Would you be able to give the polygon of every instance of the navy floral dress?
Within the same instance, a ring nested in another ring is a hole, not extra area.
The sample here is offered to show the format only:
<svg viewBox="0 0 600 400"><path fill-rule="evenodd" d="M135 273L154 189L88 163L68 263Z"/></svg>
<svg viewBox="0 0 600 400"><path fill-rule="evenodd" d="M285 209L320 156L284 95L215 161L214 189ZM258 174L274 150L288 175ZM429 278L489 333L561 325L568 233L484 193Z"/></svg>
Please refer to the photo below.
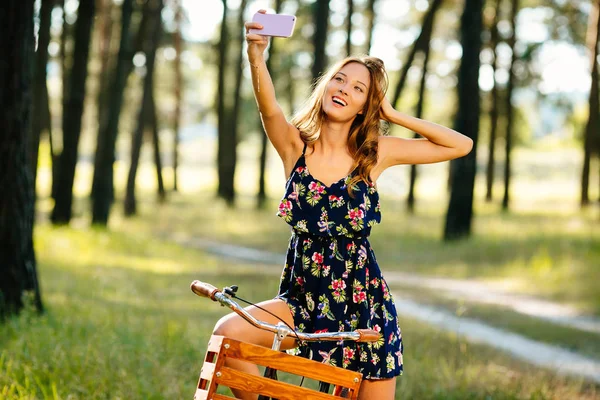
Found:
<svg viewBox="0 0 600 400"><path fill-rule="evenodd" d="M366 379L378 379L389 378L402 374L403 366L402 356L403 344L394 303L386 282L383 278L368 239L371 227L381 220L379 197L374 184L361 181L353 188L354 198L349 195L347 186L354 172L329 186L314 178L307 169L305 161L306 145L287 182L285 194L276 213L292 227L292 233L286 257L286 263L282 274L278 297L287 303L292 313L296 329L303 332L318 332L349 331L366 328L373 329L381 333L381 339L375 343L338 342L302 343L299 353L318 361L361 372Z"/></svg>

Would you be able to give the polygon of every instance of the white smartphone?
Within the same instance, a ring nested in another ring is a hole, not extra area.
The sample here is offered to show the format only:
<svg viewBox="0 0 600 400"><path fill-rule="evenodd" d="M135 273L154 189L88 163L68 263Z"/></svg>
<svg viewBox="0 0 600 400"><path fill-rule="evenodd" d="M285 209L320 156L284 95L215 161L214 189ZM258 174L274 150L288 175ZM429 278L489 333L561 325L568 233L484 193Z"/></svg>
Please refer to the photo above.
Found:
<svg viewBox="0 0 600 400"><path fill-rule="evenodd" d="M250 29L248 33L254 33L267 36L282 37L290 37L293 32L296 20L296 17L292 15L280 14L271 14L255 13L251 21L260 23L263 27L263 29Z"/></svg>

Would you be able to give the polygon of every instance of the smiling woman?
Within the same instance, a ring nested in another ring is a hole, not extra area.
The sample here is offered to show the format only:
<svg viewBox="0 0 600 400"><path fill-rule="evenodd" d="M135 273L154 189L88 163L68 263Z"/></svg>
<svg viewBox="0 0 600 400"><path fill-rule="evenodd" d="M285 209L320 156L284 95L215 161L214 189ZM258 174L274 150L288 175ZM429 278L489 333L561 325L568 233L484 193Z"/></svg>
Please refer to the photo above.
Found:
<svg viewBox="0 0 600 400"><path fill-rule="evenodd" d="M347 57L334 65L320 77L305 104L288 123L277 101L274 88L263 54L268 44L268 37L260 34L262 27L258 22L246 22L246 27L249 59L255 96L266 134L281 158L288 178L285 192L277 214L290 226L292 231L278 293L274 299L259 304L273 314L269 323L276 324L278 319L303 332L353 331L357 329L372 329L380 333L380 340L373 343L336 343L330 342L301 344L305 354L318 361L354 370L364 374L358 399L394 399L395 378L403 372L403 343L395 305L368 239L372 227L382 220L376 181L385 169L398 164L439 162L463 156L471 150L472 140L451 129L406 115L395 110L385 97L388 81L383 61L377 57L363 56ZM271 334L249 327L237 314L230 314L217 323L214 333L268 347L272 341ZM382 119L420 133L424 139L405 139L381 135L380 126ZM233 360L228 366L253 374L259 373L256 367ZM235 389L236 397L252 399L254 395Z"/></svg>

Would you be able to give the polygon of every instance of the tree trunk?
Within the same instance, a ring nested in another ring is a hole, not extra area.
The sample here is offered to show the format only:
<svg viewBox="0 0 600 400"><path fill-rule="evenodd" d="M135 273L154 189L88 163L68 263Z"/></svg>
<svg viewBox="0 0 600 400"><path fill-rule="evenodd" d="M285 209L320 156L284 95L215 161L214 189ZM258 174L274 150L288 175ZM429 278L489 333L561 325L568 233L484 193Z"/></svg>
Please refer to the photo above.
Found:
<svg viewBox="0 0 600 400"><path fill-rule="evenodd" d="M73 186L78 154L78 146L81 130L85 96L85 87L88 70L88 60L92 27L94 19L95 6L93 1L82 1L79 6L75 32L75 42L73 54L73 65L69 75L69 89L68 96L63 102L63 150L60 157L58 171L59 180L57 184L56 200L51 219L54 224L68 224L72 215Z"/></svg>
<svg viewBox="0 0 600 400"><path fill-rule="evenodd" d="M227 120L223 137L219 141L219 157L220 161L219 170L219 183L220 193L230 206L234 205L235 201L235 171L237 159L236 151L238 139L238 117L241 104L241 91L243 72L243 46L245 38L243 30L239 30L239 35L237 38L239 45L239 49L238 56L234 64L235 72L235 81L233 99L233 107ZM243 26L244 22L244 14L247 4L247 0L242 0L239 8L238 19L238 26Z"/></svg>
<svg viewBox="0 0 600 400"><path fill-rule="evenodd" d="M391 102L393 107L397 107L401 93L405 85L409 69L412 65L415 56L418 51L422 51L427 46L430 39L436 13L442 3L442 0L434 0L428 11L424 17L420 34L414 42L408 57L407 61L403 66L400 78L395 89Z"/></svg>
<svg viewBox="0 0 600 400"><path fill-rule="evenodd" d="M177 174L179 163L179 135L181 114L183 79L181 56L183 50L182 47L182 33L183 12L181 0L175 0L175 19L176 27L173 35L174 39L175 57L174 61L175 77L175 83L174 87L175 97L174 133L173 156L173 190L178 192L178 172Z"/></svg>
<svg viewBox="0 0 600 400"><path fill-rule="evenodd" d="M41 313L43 309L36 269L36 263L33 242L34 206L34 185L30 159L31 153L28 141L31 127L30 123L32 102L32 73L34 65L34 37L33 32L34 0L4 0L3 11L0 15L0 24L3 28L3 33L0 37L0 51L3 56L3 61L0 65L0 87L2 91L0 98L0 120L2 135L0 135L0 185L2 192L0 199L0 319L4 319L10 315L19 312L25 304L25 297L29 295L36 310Z"/></svg>
<svg viewBox="0 0 600 400"><path fill-rule="evenodd" d="M354 4L353 0L347 0L348 12L346 24L346 55L349 56L352 54L352 44L351 40L352 30L352 16L354 12Z"/></svg>
<svg viewBox="0 0 600 400"><path fill-rule="evenodd" d="M227 156L225 150L227 146L228 132L229 128L228 119L230 115L225 103L226 93L225 79L227 72L227 55L229 39L229 34L227 26L228 11L227 0L223 0L223 12L220 33L220 39L218 51L218 64L219 68L218 83L217 105L218 125L218 149L217 156L218 178L218 184L217 195L231 204L233 201L233 188L227 186L226 159Z"/></svg>
<svg viewBox="0 0 600 400"><path fill-rule="evenodd" d="M257 208L262 209L266 206L266 172L267 150L267 146L268 138L265 132L261 136L261 145L259 167L259 188L257 198ZM266 63L267 69L270 73L273 84L275 84L277 71L274 70L274 66L273 59L276 57L277 49L274 41L271 41L268 52L268 57ZM276 0L275 5L275 13L280 13L283 0ZM259 131L263 131L262 122L259 115L258 121Z"/></svg>
<svg viewBox="0 0 600 400"><path fill-rule="evenodd" d="M375 10L375 6L376 0L368 0L367 6L365 11L367 22L367 30L366 34L367 34L366 46L365 53L369 54L372 46L373 34L376 19Z"/></svg>
<svg viewBox="0 0 600 400"><path fill-rule="evenodd" d="M511 162L512 147L514 123L514 110L512 104L512 98L515 76L514 70L516 33L516 17L519 7L519 0L512 0L511 5L511 21L510 21L512 32L507 42L511 49L511 57L505 102L506 100L506 126L505 149L504 182L504 193L502 207L504 211L508 210L510 201Z"/></svg>
<svg viewBox="0 0 600 400"><path fill-rule="evenodd" d="M423 114L424 101L426 86L426 81L430 51L430 42L435 19L436 12L439 8L441 4L441 0L433 4L424 19L422 30L413 47L414 51L420 51L423 55L423 63L422 74L420 83L418 101L416 109L416 117L421 118ZM413 164L410 168L409 191L407 198L407 208L410 213L414 213L415 199L415 190L417 175L417 166ZM401 80L402 82L397 92L395 101L397 102L401 91L405 81L408 68L403 71ZM410 62L413 63L414 54L413 52ZM414 132L414 138L421 136Z"/></svg>
<svg viewBox="0 0 600 400"><path fill-rule="evenodd" d="M157 193L159 202L164 203L166 199L166 194L162 172L162 162L160 148L159 132L157 112L155 99L152 90L149 102L150 110L149 109L150 126L152 130L152 138L157 179Z"/></svg>
<svg viewBox="0 0 600 400"><path fill-rule="evenodd" d="M128 176L124 206L124 212L125 216L131 216L137 213L137 207L135 195L135 184L143 136L148 109L151 105L153 86L153 80L156 52L162 30L161 12L163 7L163 0L149 0L150 7L148 9L152 16L147 36L148 40L144 41L144 51L146 55L146 74L143 87L143 96L138 117L138 124L132 138L131 153L131 162Z"/></svg>
<svg viewBox="0 0 600 400"><path fill-rule="evenodd" d="M312 77L314 82L325 69L327 64L325 48L326 48L326 41L328 28L329 12L329 6L330 0L319 0L313 4L313 19L315 27L315 31L313 37L314 55L314 59L312 67Z"/></svg>
<svg viewBox="0 0 600 400"><path fill-rule="evenodd" d="M419 94L416 110L416 118L422 118L425 98L426 84L426 80L428 69L428 65L430 53L430 49L431 29L428 33L428 38L426 41L426 46L423 51L424 55L422 76L420 81ZM417 166L413 163L411 166L410 174L409 193L407 199L407 208L410 213L414 213L415 203L415 190L417 175ZM415 132L414 137L417 138L421 136L416 133Z"/></svg>
<svg viewBox="0 0 600 400"><path fill-rule="evenodd" d="M292 71L295 66L295 59L293 55L288 54L282 59L285 60L284 65L279 69L287 74L286 79L287 83L286 92L286 101L288 105L288 109L290 114L292 114L295 108L296 100L296 86L294 77Z"/></svg>
<svg viewBox="0 0 600 400"><path fill-rule="evenodd" d="M492 66L494 82L491 92L490 128L488 154L488 160L486 172L486 201L492 201L493 195L493 189L495 170L495 151L497 132L497 127L499 119L499 93L495 76L498 65L497 58L497 48L499 41L498 23L500 19L500 15L502 0L496 0L496 5L494 18L491 29L490 47L494 55Z"/></svg>
<svg viewBox="0 0 600 400"><path fill-rule="evenodd" d="M98 133L92 189L92 223L107 226L111 205L114 199L113 168L115 149L119 123L127 77L127 73L130 69L132 54L130 35L130 27L133 10L133 0L124 0L122 5L121 34L117 63L111 79L110 101L108 103L107 116Z"/></svg>
<svg viewBox="0 0 600 400"><path fill-rule="evenodd" d="M461 41L463 53L458 75L458 108L455 123L455 129L473 139L473 150L466 156L452 161L451 174L451 191L445 226L444 235L444 240L453 240L469 236L471 232L471 225L473 214L473 196L476 168L476 153L479 128L480 102L480 96L478 83L480 63L479 55L481 51L482 15L484 0L465 0L464 10L461 19Z"/></svg>
<svg viewBox="0 0 600 400"><path fill-rule="evenodd" d="M103 126L105 126L108 115L107 110L108 103L107 100L112 89L109 85L111 81L109 74L112 55L111 52L111 42L113 18L112 19L113 3L111 0L97 0L98 8L98 21L99 25L97 29L98 33L98 53L101 65L98 81L99 82L97 102L98 130L99 135Z"/></svg>
<svg viewBox="0 0 600 400"><path fill-rule="evenodd" d="M71 32L71 28L66 19L65 0L59 0L62 11L62 23L60 51L59 55L61 68L62 97L61 100L63 104L68 95L68 83L69 69L67 59L68 58L67 45ZM53 151L52 166L52 178L51 197L56 200L57 187L59 179L58 175L59 171L59 166L60 154L64 146L63 142L64 128L62 124L63 119L61 115L61 135L53 135L52 142ZM64 108L61 112L64 113Z"/></svg>
<svg viewBox="0 0 600 400"><path fill-rule="evenodd" d="M584 155L581 184L581 197L580 202L582 207L588 206L589 202L589 184L590 160L594 147L594 142L598 142L597 136L600 130L599 121L599 91L598 82L599 78L598 65L598 51L600 32L600 3L595 0L589 21L587 36L587 46L590 53L591 84L589 95L589 110L588 119L584 135Z"/></svg>
<svg viewBox="0 0 600 400"><path fill-rule="evenodd" d="M70 55L71 55L67 48L72 37L72 26L67 22L65 4L66 0L61 0L62 16L63 22L62 20L61 43L60 52L62 80L62 96L63 104L69 93L69 73L71 64Z"/></svg>
<svg viewBox="0 0 600 400"><path fill-rule="evenodd" d="M37 116L45 116L47 117L32 118L31 123L32 125L30 142L32 177L34 184L34 197L36 194L36 183L38 164L38 158L40 138L44 128L48 129L50 125L50 117L46 115L49 106L48 101L47 80L48 47L50 39L50 34L51 16L54 0L42 0L39 17L40 21L37 52L35 57L34 84L33 90L32 115Z"/></svg>

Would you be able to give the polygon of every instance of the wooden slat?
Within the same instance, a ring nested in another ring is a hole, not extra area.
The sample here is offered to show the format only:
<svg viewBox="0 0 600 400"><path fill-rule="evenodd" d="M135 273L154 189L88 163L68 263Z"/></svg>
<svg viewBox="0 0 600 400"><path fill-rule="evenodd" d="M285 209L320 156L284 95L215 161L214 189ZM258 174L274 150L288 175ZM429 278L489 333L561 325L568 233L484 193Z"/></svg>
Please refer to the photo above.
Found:
<svg viewBox="0 0 600 400"><path fill-rule="evenodd" d="M209 400L208 397L208 391L204 390L198 389L194 397L194 400ZM210 399L211 400L229 400L236 399L238 398L232 397L231 397L219 394L213 394Z"/></svg>
<svg viewBox="0 0 600 400"><path fill-rule="evenodd" d="M208 390L199 389L199 388L195 391L194 400L207 400L208 398Z"/></svg>
<svg viewBox="0 0 600 400"><path fill-rule="evenodd" d="M219 335L212 335L209 341L207 348L207 353L210 352L214 352L219 353L224 337Z"/></svg>
<svg viewBox="0 0 600 400"><path fill-rule="evenodd" d="M228 349L223 348L222 353L228 357L246 360L262 366L267 366L278 370L303 376L313 379L326 382L337 385L343 386L358 392L362 375L357 372L332 366L297 356L293 356L282 352L276 351L263 347L225 338L223 344L230 344Z"/></svg>
<svg viewBox="0 0 600 400"><path fill-rule="evenodd" d="M265 395L275 397L280 400L296 400L300 399L307 400L339 400L339 397L286 383L266 378L253 375L232 369L224 366L221 370L221 376L215 378L219 385L223 385L232 388L248 391L252 393Z"/></svg>
<svg viewBox="0 0 600 400"><path fill-rule="evenodd" d="M206 362L204 362L200 374L200 378L203 379L208 380L212 380L215 369L215 364Z"/></svg>
<svg viewBox="0 0 600 400"><path fill-rule="evenodd" d="M210 363L206 361L207 357L205 355L205 361L202 370L207 365L211 365L208 369L213 369L213 372L219 370L223 365L225 360L224 356L220 354L223 340L223 336L213 335L209 341L207 348L207 356L211 353L215 353ZM205 382L210 381L209 385L205 388L207 393L206 392L207 399L213 399L218 386L218 385L212 376L201 371L197 388L200 390L202 383Z"/></svg>
<svg viewBox="0 0 600 400"><path fill-rule="evenodd" d="M226 400L237 399L239 398L233 397L231 397L219 394L215 394L212 396L212 400Z"/></svg>

